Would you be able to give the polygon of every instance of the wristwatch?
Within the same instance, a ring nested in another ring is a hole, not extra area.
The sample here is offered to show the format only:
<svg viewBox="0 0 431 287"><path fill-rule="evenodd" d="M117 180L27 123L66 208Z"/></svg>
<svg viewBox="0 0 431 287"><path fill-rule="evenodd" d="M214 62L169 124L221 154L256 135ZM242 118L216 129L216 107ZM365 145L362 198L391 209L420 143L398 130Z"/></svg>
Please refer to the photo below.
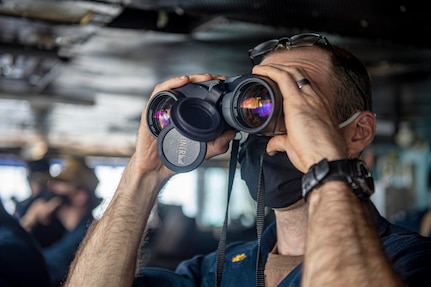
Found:
<svg viewBox="0 0 431 287"><path fill-rule="evenodd" d="M366 165L362 160L356 159L348 159L329 161L327 159L323 159L318 163L311 166L309 170L302 178L302 194L305 199L312 190L320 185L329 181L343 181L350 185L353 191L360 199L364 200L369 199L374 192L374 182L371 174Z"/></svg>

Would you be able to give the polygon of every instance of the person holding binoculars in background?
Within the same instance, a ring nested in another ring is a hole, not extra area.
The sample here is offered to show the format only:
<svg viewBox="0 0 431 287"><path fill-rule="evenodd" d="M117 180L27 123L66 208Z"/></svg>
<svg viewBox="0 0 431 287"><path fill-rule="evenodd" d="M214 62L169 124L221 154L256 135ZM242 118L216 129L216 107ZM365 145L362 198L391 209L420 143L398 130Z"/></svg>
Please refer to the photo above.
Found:
<svg viewBox="0 0 431 287"><path fill-rule="evenodd" d="M217 276L217 253L198 256L180 264L175 271L146 268L135 274L137 251L152 208L162 186L175 172L175 163L169 169L165 163L170 161L169 154L162 162L163 142L169 140L170 130L174 130L173 137L204 145L206 159L226 152L238 129L227 124L215 133L216 137L207 142L184 134L174 117L175 104L164 115L147 123L148 107L143 113L137 136L136 149L125 170L115 195L101 219L93 224L72 265L66 286L368 286L426 286L431 269L431 240L391 224L378 214L370 199L373 192L373 181L365 165L358 158L361 152L372 143L376 128L376 118L372 111L371 87L367 71L360 61L348 51L330 44L324 36L312 32L264 42L249 50L249 55L254 64L252 74L273 82L281 97L279 102L261 101L254 109L262 109L264 103L274 104L268 108L279 127L281 122L284 132L252 131L241 147L238 158L242 177L254 198L258 198L259 189L263 189L265 205L274 209L276 221L267 227L259 241L227 245L225 250L221 276ZM222 82L227 78L208 74L175 77L156 86L153 96L193 84L210 81ZM150 124L161 124L161 117L167 121L156 135ZM200 162L192 159L189 169L195 168ZM282 109L282 116L276 114L276 109ZM173 103L182 97L175 94ZM205 94L211 89L204 85ZM186 124L190 123L185 115Z"/></svg>

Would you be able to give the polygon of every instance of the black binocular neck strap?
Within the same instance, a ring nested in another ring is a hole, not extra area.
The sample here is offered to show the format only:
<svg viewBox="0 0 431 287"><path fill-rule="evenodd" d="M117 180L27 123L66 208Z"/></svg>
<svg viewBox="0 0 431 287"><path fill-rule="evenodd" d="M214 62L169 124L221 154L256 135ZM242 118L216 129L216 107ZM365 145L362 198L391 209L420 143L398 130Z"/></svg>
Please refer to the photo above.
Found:
<svg viewBox="0 0 431 287"><path fill-rule="evenodd" d="M224 265L226 244L226 237L228 221L228 212L231 194L232 192L233 183L236 170L237 160L238 153L240 140L235 138L232 142L231 153L229 168L228 188L227 197L227 202L224 221L218 245L216 267L217 268L216 273L216 286L219 287L221 286L222 277Z"/></svg>
<svg viewBox="0 0 431 287"><path fill-rule="evenodd" d="M257 212L256 219L257 241L257 245L258 251L257 249L256 276L256 287L265 287L264 270L261 252L261 241L264 224L265 212L265 183L263 169L263 165L264 157L265 153L262 153L260 157L259 172L259 178L257 200Z"/></svg>
<svg viewBox="0 0 431 287"><path fill-rule="evenodd" d="M227 202L224 221L218 245L216 267L216 287L220 287L221 285L224 265L227 233L228 217L228 212L230 200L236 168L237 158L239 147L239 140L235 139L232 143L231 155L229 167L229 178L228 187ZM263 167L264 152L260 158L259 184L258 185L257 214L256 218L257 240L258 248L257 252L256 271L256 287L265 287L264 274L261 252L261 240L264 224L265 202L265 191Z"/></svg>

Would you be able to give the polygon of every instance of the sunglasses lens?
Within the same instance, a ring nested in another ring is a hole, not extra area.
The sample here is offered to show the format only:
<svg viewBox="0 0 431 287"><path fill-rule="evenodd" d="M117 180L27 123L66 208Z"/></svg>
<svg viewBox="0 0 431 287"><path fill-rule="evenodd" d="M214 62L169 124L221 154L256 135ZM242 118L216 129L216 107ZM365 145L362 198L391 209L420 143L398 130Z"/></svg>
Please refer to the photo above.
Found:
<svg viewBox="0 0 431 287"><path fill-rule="evenodd" d="M269 40L258 45L252 49L250 51L249 55L252 60L256 63L260 63L264 55L273 50L277 45L278 44L278 40L274 39L273 40Z"/></svg>
<svg viewBox="0 0 431 287"><path fill-rule="evenodd" d="M263 59L266 54L275 50L278 46L289 47L287 48L306 47L313 46L320 40L325 38L317 34L309 33L311 34L302 34L296 35L290 38L286 37L278 39L269 40L258 45L249 51L249 56L254 64L259 64Z"/></svg>
<svg viewBox="0 0 431 287"><path fill-rule="evenodd" d="M313 46L322 38L320 35L316 34L301 34L296 37L295 36L291 38L291 46L292 48L297 47L304 47Z"/></svg>

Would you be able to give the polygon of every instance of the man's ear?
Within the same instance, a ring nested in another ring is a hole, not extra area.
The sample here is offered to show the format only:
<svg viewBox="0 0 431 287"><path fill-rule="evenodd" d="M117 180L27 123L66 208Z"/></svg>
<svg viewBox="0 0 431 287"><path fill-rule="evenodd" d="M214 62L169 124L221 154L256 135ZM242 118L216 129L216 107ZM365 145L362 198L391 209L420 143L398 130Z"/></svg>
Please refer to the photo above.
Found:
<svg viewBox="0 0 431 287"><path fill-rule="evenodd" d="M353 156L357 156L365 149L371 144L374 138L376 130L376 117L372 112L368 111L363 111L358 117L355 121L345 128L344 135L347 145L348 149L348 153Z"/></svg>

